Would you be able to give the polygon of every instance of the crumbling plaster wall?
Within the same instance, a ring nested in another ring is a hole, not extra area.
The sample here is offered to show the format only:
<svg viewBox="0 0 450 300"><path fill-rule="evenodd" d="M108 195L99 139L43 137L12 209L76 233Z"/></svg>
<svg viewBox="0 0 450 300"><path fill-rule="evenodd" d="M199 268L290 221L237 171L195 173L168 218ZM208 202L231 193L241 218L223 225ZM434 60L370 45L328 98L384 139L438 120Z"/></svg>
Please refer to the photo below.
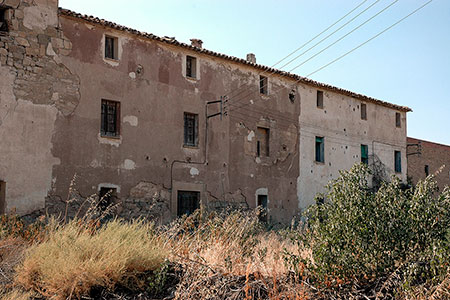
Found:
<svg viewBox="0 0 450 300"><path fill-rule="evenodd" d="M70 72L61 62L61 58L70 52L71 44L64 36L59 29L56 0L15 0L0 0L0 5L7 8L5 16L8 23L9 32L1 32L0 37L0 104L0 154L3 159L0 165L0 179L6 182L6 211L16 210L20 215L44 207L47 194L52 188L53 177L52 172L53 166L59 164L60 160L52 154L52 137L55 130L55 122L58 116L67 117L72 114L78 103L79 97L79 79Z"/></svg>
<svg viewBox="0 0 450 300"><path fill-rule="evenodd" d="M323 109L317 107L316 102L317 89L303 85L301 89L302 107L300 118L300 174L298 180L298 205L302 210L314 203L315 194L325 191L324 186L331 180L339 177L339 170L348 170L356 163L361 163L361 144L368 145L369 155L369 165L372 166L374 162L382 165L386 172L386 180L394 173L406 182L406 113L401 111L401 128L396 128L395 117L397 110L383 106L365 102L367 106L367 120L361 120L361 101L353 98L324 90ZM324 137L324 151L325 163L315 162L315 136ZM402 153L402 173L397 175L394 171L394 154L396 150Z"/></svg>

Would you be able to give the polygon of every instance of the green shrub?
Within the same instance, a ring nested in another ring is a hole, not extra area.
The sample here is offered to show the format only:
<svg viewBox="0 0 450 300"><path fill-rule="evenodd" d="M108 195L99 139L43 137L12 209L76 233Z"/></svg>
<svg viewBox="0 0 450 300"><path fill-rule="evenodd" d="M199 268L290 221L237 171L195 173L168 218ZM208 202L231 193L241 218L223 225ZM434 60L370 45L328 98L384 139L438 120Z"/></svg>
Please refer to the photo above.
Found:
<svg viewBox="0 0 450 300"><path fill-rule="evenodd" d="M310 267L319 278L334 277L346 282L354 280L367 281L401 270L406 284L415 284L442 280L448 269L449 256L450 192L448 188L440 194L436 193L438 187L431 176L409 189L403 189L400 181L395 175L389 183L383 182L378 191L373 192L369 186L370 170L363 164L354 166L350 171L342 171L340 177L327 185L327 194L318 196L326 199L326 203L313 205L307 212L308 222L308 229L302 241L311 246L314 263Z"/></svg>

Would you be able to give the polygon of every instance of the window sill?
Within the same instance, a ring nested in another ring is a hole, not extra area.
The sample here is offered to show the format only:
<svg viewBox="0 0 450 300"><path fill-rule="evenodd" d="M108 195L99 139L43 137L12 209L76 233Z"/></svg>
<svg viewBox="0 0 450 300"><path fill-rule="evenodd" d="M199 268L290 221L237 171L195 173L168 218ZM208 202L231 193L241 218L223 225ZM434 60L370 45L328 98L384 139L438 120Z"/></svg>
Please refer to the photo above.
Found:
<svg viewBox="0 0 450 300"><path fill-rule="evenodd" d="M120 135L116 136L111 136L100 134L100 137L103 138L116 140L120 140L121 136L120 138Z"/></svg>
<svg viewBox="0 0 450 300"><path fill-rule="evenodd" d="M199 79L195 77L191 77L186 75L185 78L191 81L196 82L199 80Z"/></svg>
<svg viewBox="0 0 450 300"><path fill-rule="evenodd" d="M183 148L192 149L199 149L199 146L187 145L185 145L184 143Z"/></svg>
<svg viewBox="0 0 450 300"><path fill-rule="evenodd" d="M118 63L120 60L118 59L111 58L105 57L104 58L105 60Z"/></svg>
<svg viewBox="0 0 450 300"><path fill-rule="evenodd" d="M325 165L325 162L314 161L315 164L318 165Z"/></svg>

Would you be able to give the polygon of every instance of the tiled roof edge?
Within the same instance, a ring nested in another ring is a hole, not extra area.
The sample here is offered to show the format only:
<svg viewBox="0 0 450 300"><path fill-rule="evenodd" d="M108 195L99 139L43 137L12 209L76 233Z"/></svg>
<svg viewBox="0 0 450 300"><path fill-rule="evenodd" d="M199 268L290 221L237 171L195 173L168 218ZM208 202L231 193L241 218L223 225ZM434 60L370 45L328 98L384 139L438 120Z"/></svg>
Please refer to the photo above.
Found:
<svg viewBox="0 0 450 300"><path fill-rule="evenodd" d="M96 17L85 15L63 8L59 8L59 14L84 20L88 22L98 24L118 30L137 35L142 37L177 46L208 55L228 60L249 66L268 72L290 78L309 85L346 95L354 98L406 112L413 111L408 107L394 104L344 89L312 80L308 78L266 66L250 62L246 60L205 49L196 47L180 42L173 38L165 37L160 37L150 33L143 32Z"/></svg>

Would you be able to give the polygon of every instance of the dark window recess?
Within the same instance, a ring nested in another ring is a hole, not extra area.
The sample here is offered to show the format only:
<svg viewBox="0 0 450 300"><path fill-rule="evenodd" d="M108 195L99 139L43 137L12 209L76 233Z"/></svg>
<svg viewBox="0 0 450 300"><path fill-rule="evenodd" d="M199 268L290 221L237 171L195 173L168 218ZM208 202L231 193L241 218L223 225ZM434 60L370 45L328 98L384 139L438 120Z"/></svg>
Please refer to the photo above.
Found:
<svg viewBox="0 0 450 300"><path fill-rule="evenodd" d="M99 193L99 199L98 208L102 211L104 211L114 203L113 199L116 197L116 188L101 187Z"/></svg>
<svg viewBox="0 0 450 300"><path fill-rule="evenodd" d="M296 91L295 90L291 90L291 92L289 94L289 99L291 103L294 103L296 94Z"/></svg>
<svg viewBox="0 0 450 300"><path fill-rule="evenodd" d="M362 103L361 106L361 119L363 120L367 120L367 108L366 104Z"/></svg>
<svg viewBox="0 0 450 300"><path fill-rule="evenodd" d="M270 142L270 132L269 128L257 127L257 157L269 157L270 153L269 140Z"/></svg>
<svg viewBox="0 0 450 300"><path fill-rule="evenodd" d="M400 128L401 126L401 114L397 112L396 113L396 127Z"/></svg>
<svg viewBox="0 0 450 300"><path fill-rule="evenodd" d="M179 216L192 214L195 210L200 208L200 192L186 191L178 191L178 194L177 199L178 197L177 215Z"/></svg>
<svg viewBox="0 0 450 300"><path fill-rule="evenodd" d="M186 146L190 146L197 147L198 145L198 114L184 113L184 145Z"/></svg>
<svg viewBox="0 0 450 300"><path fill-rule="evenodd" d="M324 108L323 97L323 91L317 91L317 108L321 108L322 109Z"/></svg>
<svg viewBox="0 0 450 300"><path fill-rule="evenodd" d="M368 164L368 145L363 145L362 143L361 148L361 162L365 164Z"/></svg>
<svg viewBox="0 0 450 300"><path fill-rule="evenodd" d="M118 40L116 37L106 36L105 37L105 58L113 59L117 60L118 58Z"/></svg>
<svg viewBox="0 0 450 300"><path fill-rule="evenodd" d="M268 220L268 213L267 209L268 203L268 196L266 195L258 195L257 198L257 205L259 209L259 220L266 223Z"/></svg>
<svg viewBox="0 0 450 300"><path fill-rule="evenodd" d="M264 76L260 76L259 84L260 94L268 95L268 78Z"/></svg>
<svg viewBox="0 0 450 300"><path fill-rule="evenodd" d="M196 58L191 56L187 56L186 59L186 75L187 77L196 78Z"/></svg>
<svg viewBox="0 0 450 300"><path fill-rule="evenodd" d="M401 159L401 152L399 151L395 151L394 153L395 167L395 171L396 173L400 173L402 172Z"/></svg>
<svg viewBox="0 0 450 300"><path fill-rule="evenodd" d="M324 163L324 137L316 137L315 148L315 161L317 162Z"/></svg>
<svg viewBox="0 0 450 300"><path fill-rule="evenodd" d="M429 165L425 165L424 169L426 177L427 176L429 176Z"/></svg>
<svg viewBox="0 0 450 300"><path fill-rule="evenodd" d="M6 209L6 184L4 181L0 181L0 214L4 214Z"/></svg>
<svg viewBox="0 0 450 300"><path fill-rule="evenodd" d="M120 134L120 102L106 100L102 100L101 107L101 135L111 137L118 137Z"/></svg>
<svg viewBox="0 0 450 300"><path fill-rule="evenodd" d="M7 9L3 7L0 7L0 32L8 32L8 24L6 18L6 11Z"/></svg>

